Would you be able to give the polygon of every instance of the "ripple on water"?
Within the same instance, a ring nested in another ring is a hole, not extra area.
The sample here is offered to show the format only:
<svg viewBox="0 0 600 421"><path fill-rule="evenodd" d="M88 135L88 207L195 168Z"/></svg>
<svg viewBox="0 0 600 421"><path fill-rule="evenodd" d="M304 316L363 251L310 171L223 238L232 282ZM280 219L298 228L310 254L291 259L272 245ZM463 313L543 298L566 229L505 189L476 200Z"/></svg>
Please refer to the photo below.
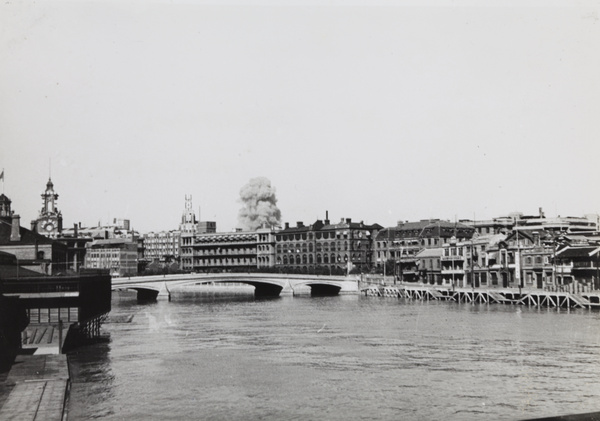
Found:
<svg viewBox="0 0 600 421"><path fill-rule="evenodd" d="M598 410L600 391L596 380L600 372L600 317L586 312L557 313L504 306L469 306L446 303L335 297L265 300L205 300L183 294L176 301L142 304L121 299L113 302L112 318L130 322L105 324L104 329L111 341L83 348L71 355L74 379L69 410L72 419L202 419L206 420L355 419L519 419Z"/></svg>

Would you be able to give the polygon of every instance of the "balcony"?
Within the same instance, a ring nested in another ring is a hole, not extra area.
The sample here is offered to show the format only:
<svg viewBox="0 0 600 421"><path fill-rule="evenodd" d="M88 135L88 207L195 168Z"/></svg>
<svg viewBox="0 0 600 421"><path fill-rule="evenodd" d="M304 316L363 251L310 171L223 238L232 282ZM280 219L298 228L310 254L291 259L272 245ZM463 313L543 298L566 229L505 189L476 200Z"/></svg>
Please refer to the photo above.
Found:
<svg viewBox="0 0 600 421"><path fill-rule="evenodd" d="M600 266L596 263L598 262L588 261L584 261L582 262L573 262L573 269L596 269L600 268Z"/></svg>
<svg viewBox="0 0 600 421"><path fill-rule="evenodd" d="M463 268L442 268L440 272L444 275L458 274L463 275L465 272Z"/></svg>
<svg viewBox="0 0 600 421"><path fill-rule="evenodd" d="M441 261L464 261L465 259L465 257L460 255L456 255L444 256L442 255L440 258Z"/></svg>

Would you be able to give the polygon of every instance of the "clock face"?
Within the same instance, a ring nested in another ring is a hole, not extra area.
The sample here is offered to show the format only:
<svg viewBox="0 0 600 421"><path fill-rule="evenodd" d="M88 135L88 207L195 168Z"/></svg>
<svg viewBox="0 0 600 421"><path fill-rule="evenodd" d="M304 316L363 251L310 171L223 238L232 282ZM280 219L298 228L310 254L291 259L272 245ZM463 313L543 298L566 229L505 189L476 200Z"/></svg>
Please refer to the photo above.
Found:
<svg viewBox="0 0 600 421"><path fill-rule="evenodd" d="M52 222L48 221L44 223L43 228L45 230L49 232L53 230L54 228L54 224Z"/></svg>

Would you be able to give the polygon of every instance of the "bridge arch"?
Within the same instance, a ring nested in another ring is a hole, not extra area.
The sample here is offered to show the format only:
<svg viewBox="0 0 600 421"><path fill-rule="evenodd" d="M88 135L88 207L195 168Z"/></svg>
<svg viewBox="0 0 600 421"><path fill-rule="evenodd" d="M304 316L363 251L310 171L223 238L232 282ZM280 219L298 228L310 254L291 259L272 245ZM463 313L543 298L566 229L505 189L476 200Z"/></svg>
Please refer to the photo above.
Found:
<svg viewBox="0 0 600 421"><path fill-rule="evenodd" d="M357 294L358 290L356 280L351 278L337 276L322 276L279 274L242 273L222 273L218 274L194 274L140 277L128 278L113 278L112 289L129 289L138 291L138 299L170 298L170 289L180 286L194 284L204 284L237 283L250 285L255 287L255 297L271 297L283 295L293 295L297 289L302 294L309 286L312 296L347 294Z"/></svg>

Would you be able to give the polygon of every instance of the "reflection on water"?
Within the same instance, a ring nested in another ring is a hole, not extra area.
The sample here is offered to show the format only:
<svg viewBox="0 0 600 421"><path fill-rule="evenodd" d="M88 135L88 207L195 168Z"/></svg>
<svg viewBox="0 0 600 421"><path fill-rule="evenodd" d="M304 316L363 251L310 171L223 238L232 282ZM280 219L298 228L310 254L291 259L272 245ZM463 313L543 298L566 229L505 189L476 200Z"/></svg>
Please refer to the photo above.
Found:
<svg viewBox="0 0 600 421"><path fill-rule="evenodd" d="M74 380L69 408L69 419L205 419L209 420L354 419L517 419L600 410L600 388L597 381L600 371L600 314L584 310L544 310L511 306L425 302L351 296L309 298L287 297L259 301L244 293L226 298L188 291L174 296L172 302L138 304L133 296L114 295L111 322L104 326L106 341L80 348L71 357Z"/></svg>

